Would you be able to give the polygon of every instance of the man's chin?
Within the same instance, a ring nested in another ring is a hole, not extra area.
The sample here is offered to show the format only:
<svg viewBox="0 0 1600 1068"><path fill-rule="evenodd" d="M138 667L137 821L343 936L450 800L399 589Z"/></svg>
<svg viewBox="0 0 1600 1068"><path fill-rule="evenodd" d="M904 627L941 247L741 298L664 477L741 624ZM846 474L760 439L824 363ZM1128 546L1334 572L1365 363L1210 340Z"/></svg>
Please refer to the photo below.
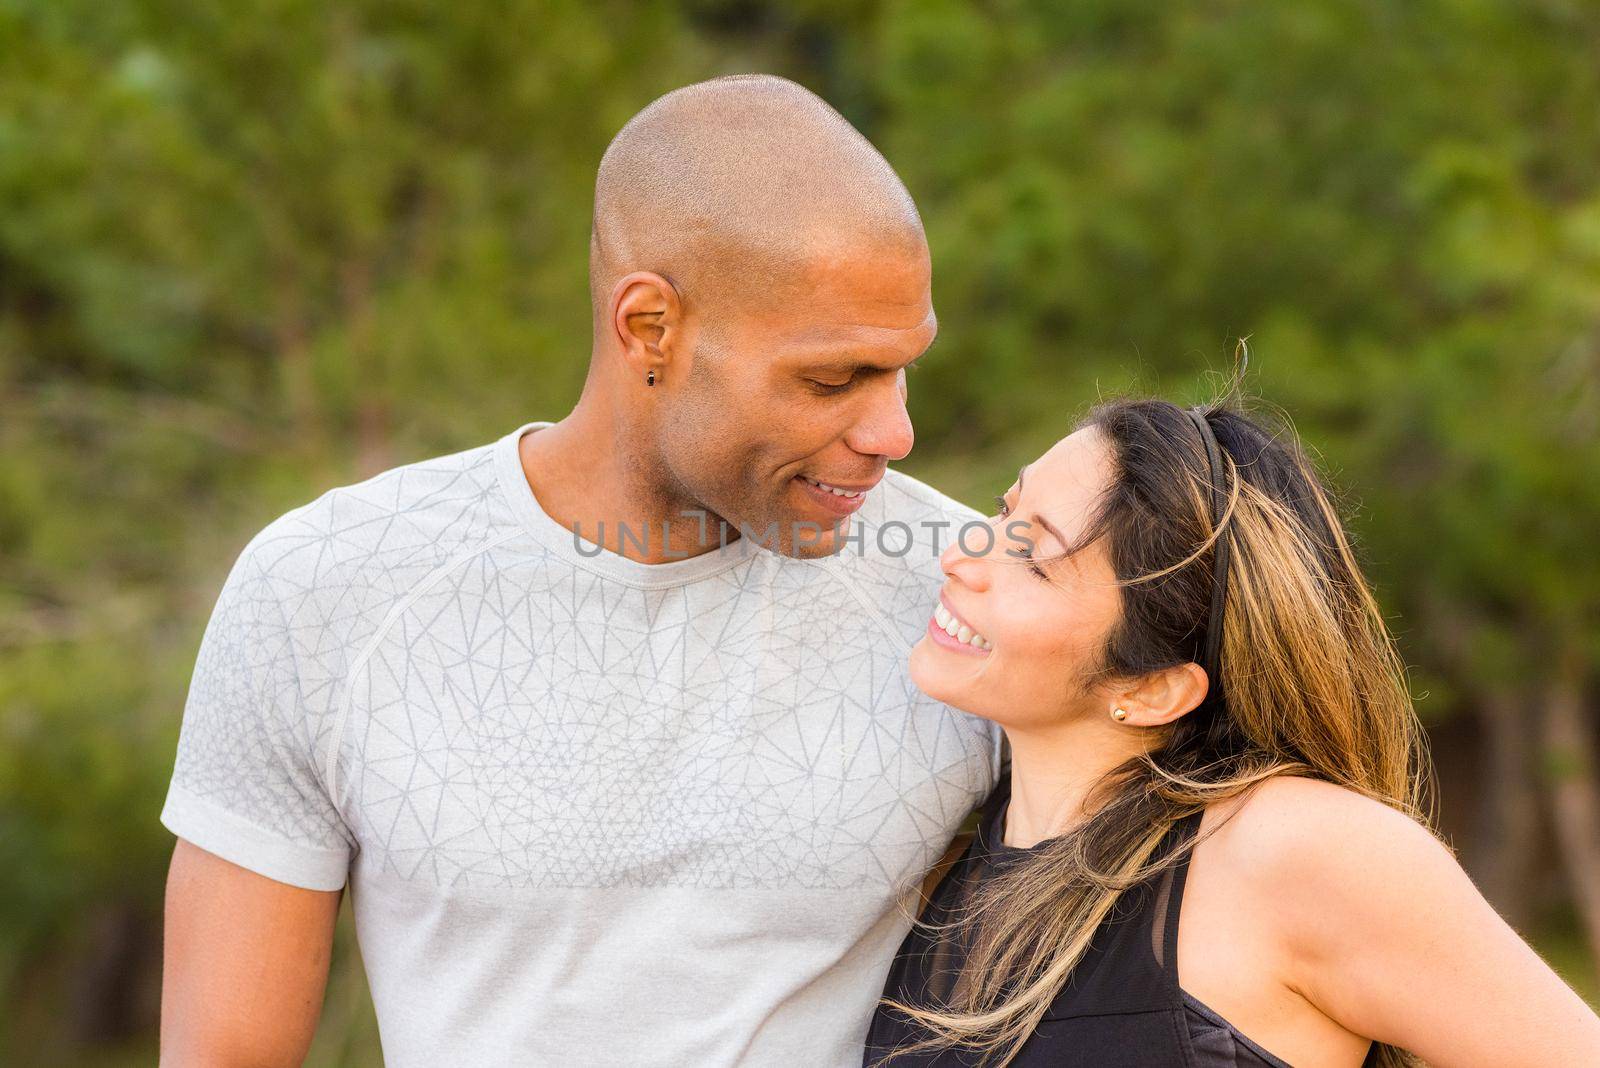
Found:
<svg viewBox="0 0 1600 1068"><path fill-rule="evenodd" d="M851 539L851 525L857 516L847 515L833 518L825 523L808 523L800 529L797 546L801 550L794 555L810 558L817 556L833 556L854 543Z"/></svg>
<svg viewBox="0 0 1600 1068"><path fill-rule="evenodd" d="M780 520L763 524L746 524L739 528L743 536L750 537L763 548L781 555L804 559L813 559L836 554L850 542L851 516L819 520L790 514Z"/></svg>

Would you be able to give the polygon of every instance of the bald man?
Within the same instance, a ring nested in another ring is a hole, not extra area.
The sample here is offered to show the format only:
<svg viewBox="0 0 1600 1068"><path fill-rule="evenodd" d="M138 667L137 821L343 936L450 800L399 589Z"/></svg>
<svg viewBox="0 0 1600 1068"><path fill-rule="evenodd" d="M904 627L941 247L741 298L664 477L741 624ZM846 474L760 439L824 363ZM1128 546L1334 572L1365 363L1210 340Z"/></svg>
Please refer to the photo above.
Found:
<svg viewBox="0 0 1600 1068"><path fill-rule="evenodd" d="M906 675L908 646L925 630L941 579L937 553L977 514L886 466L912 448L904 373L935 338L927 249L915 205L885 159L833 109L793 82L755 75L696 84L655 100L618 133L598 168L590 264L594 335L587 379L577 406L559 422L530 421L486 444L334 489L274 520L244 547L222 589L199 649L162 822L178 836L168 883L162 1048L164 1065L296 1065L305 1055L320 1011L340 895L347 886L389 1065L856 1065L890 958L910 922L915 885L998 775L998 733L919 694Z"/></svg>

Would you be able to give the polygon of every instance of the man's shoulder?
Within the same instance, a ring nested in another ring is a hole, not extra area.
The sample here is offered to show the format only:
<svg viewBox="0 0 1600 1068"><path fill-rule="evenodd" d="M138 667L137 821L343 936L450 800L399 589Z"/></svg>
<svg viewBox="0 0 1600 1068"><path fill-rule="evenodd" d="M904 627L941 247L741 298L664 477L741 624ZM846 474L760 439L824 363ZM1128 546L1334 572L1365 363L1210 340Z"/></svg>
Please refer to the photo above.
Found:
<svg viewBox="0 0 1600 1068"><path fill-rule="evenodd" d="M978 512L921 481L903 473L890 469L854 518L860 528L853 543L857 556L874 569L898 574L909 573L937 586L943 580L938 557L967 524L984 521Z"/></svg>
<svg viewBox="0 0 1600 1068"><path fill-rule="evenodd" d="M460 505L487 498L495 486L494 443L490 442L454 452L420 459L386 469L363 480L330 489L310 505L325 504L327 512L358 521L374 515L440 518L460 515Z"/></svg>
<svg viewBox="0 0 1600 1068"><path fill-rule="evenodd" d="M330 488L315 498L278 515L255 534L236 559L229 583L255 582L257 595L272 595L289 615L314 613L319 618L356 620L388 606L441 566L516 532L496 485L492 443L398 465L359 481Z"/></svg>
<svg viewBox="0 0 1600 1068"><path fill-rule="evenodd" d="M983 519L980 513L925 483L903 472L889 469L876 489L875 500L869 500L862 510L870 521L878 525L894 521L915 525L921 523L949 523L957 527L965 523Z"/></svg>

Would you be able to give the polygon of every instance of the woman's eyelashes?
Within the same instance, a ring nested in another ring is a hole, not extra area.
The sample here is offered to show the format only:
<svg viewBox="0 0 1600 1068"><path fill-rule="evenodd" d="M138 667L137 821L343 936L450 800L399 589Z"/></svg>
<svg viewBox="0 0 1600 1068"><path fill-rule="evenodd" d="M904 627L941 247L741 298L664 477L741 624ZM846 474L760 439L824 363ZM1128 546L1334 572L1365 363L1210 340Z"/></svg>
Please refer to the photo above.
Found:
<svg viewBox="0 0 1600 1068"><path fill-rule="evenodd" d="M1023 542L1025 548L1010 550L1011 555L1018 556L1026 562L1029 570L1036 576L1042 579L1048 579L1048 576L1035 560L1033 552L1034 546L1032 540ZM997 495L994 499L996 503L998 517L1004 519L1011 515L1011 510L1004 496Z"/></svg>

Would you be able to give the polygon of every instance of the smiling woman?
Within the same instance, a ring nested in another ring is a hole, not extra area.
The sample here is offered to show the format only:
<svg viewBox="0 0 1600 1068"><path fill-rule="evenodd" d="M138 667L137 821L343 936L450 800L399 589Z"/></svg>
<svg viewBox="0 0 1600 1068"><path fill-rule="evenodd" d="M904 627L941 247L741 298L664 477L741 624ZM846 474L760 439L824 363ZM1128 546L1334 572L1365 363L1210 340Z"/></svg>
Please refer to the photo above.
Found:
<svg viewBox="0 0 1600 1068"><path fill-rule="evenodd" d="M869 1037L866 1064L1185 1065L1191 1068L1405 1065L1418 1053L1437 1064L1600 1063L1600 1022L1488 905L1428 825L1428 764L1399 659L1329 498L1291 435L1222 405L1188 412L1158 400L1108 403L1023 472L1001 499L990 528L1020 524L1031 535L1027 549L974 553L953 544L940 559L947 579L910 668L923 692L1004 727L1013 755L1011 771L985 805L977 835L938 883L897 957Z"/></svg>

